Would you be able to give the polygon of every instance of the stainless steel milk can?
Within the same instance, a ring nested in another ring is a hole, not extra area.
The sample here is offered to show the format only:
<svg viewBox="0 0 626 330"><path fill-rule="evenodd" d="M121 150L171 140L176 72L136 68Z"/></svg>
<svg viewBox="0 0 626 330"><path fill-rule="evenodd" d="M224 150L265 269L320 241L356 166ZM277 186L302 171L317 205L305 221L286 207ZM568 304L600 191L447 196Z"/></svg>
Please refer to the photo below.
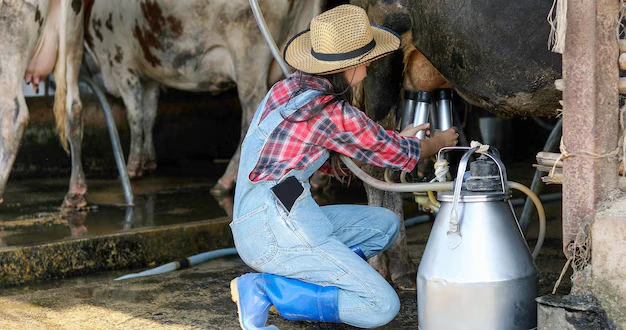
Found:
<svg viewBox="0 0 626 330"><path fill-rule="evenodd" d="M481 156L470 165L470 177L463 179L468 162L478 148L472 148L461 159L453 192L440 192L437 197L441 202L441 207L437 216L418 269L417 290L419 328L423 330L479 329L484 330L531 329L536 327L537 272L528 246L519 227L509 200L511 195L507 185L506 171L495 150Z"/></svg>

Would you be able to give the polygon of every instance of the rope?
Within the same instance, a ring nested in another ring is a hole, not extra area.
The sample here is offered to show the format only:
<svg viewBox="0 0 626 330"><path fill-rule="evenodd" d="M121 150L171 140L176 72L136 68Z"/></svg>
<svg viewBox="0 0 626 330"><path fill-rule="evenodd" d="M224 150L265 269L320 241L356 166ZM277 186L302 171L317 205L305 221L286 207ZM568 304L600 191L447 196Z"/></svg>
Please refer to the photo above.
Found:
<svg viewBox="0 0 626 330"><path fill-rule="evenodd" d="M559 286L561 281L567 270L569 265L573 259L573 256L570 256L567 260L563 268L557 281L556 282L552 292L552 294L555 294Z"/></svg>
<svg viewBox="0 0 626 330"><path fill-rule="evenodd" d="M552 6L548 15L547 20L550 26L550 32L548 42L548 49L556 53L563 53L564 49L567 23L566 15L567 9L567 0L554 0Z"/></svg>
<svg viewBox="0 0 626 330"><path fill-rule="evenodd" d="M472 148L479 147L479 148L476 152L476 153L483 154L487 154L488 151L490 147L489 145L483 144L477 141L473 141L470 143L470 147Z"/></svg>
<svg viewBox="0 0 626 330"><path fill-rule="evenodd" d="M567 151L563 142L563 138L561 138L560 145L559 149L561 153L555 162L549 174L549 177L553 177L558 163L562 160L573 157L578 157L582 156L587 158L596 159L618 157L620 152L621 146L616 147L616 148L609 152L604 154L598 154L593 152L587 151L580 151L571 153L567 152Z"/></svg>
<svg viewBox="0 0 626 330"><path fill-rule="evenodd" d="M433 181L444 182L446 181L447 174L449 173L449 165L448 161L444 158L438 160L437 161L434 165L435 171L435 177Z"/></svg>

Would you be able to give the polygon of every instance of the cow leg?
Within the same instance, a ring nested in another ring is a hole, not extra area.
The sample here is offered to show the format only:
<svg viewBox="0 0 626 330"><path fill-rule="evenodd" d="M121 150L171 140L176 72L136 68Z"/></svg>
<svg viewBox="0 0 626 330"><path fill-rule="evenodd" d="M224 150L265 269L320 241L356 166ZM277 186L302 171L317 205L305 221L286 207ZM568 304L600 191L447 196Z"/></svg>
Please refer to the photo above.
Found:
<svg viewBox="0 0 626 330"><path fill-rule="evenodd" d="M384 251L369 259L368 262L379 274L391 282L391 278L388 265L389 259L387 252L388 251ZM382 206L384 198L385 192L372 187L366 184L364 184L367 197L368 201L368 205L375 206Z"/></svg>
<svg viewBox="0 0 626 330"><path fill-rule="evenodd" d="M383 207L390 209L398 214L400 221L400 233L394 244L386 251L389 259L388 267L392 283L400 289L407 290L414 290L416 286L417 267L410 258L407 247L407 242L406 229L404 224L403 204L402 198L400 193L388 192L384 192Z"/></svg>
<svg viewBox="0 0 626 330"><path fill-rule="evenodd" d="M138 77L129 75L125 79L121 78L117 81L122 81L126 83L126 86L122 86L119 90L127 110L127 115L128 123L130 127L131 139L129 154L127 162L127 171L130 178L134 178L142 176L142 149L144 137L143 134L143 87L141 82Z"/></svg>
<svg viewBox="0 0 626 330"><path fill-rule="evenodd" d="M4 90L0 95L0 204L3 200L3 195L11 169L16 157L25 128L29 118L27 106L24 97L20 91L16 91L17 88L21 88L21 72L19 76L9 77L3 77L0 80L0 86L4 86Z"/></svg>
<svg viewBox="0 0 626 330"><path fill-rule="evenodd" d="M160 91L158 82L151 80L144 83L143 102L143 143L141 159L142 159L142 170L147 171L154 171L157 167L156 154L153 139L153 128L157 112L157 108Z"/></svg>
<svg viewBox="0 0 626 330"><path fill-rule="evenodd" d="M250 110L251 107L254 108L253 104L254 102L250 100L245 101L241 100L242 112L242 122L240 139L238 146L227 167L225 172L217 182L215 186L211 189L211 193L215 196L220 196L228 194L234 189L238 171L238 167L240 159L241 147L240 148L252 118L247 114L252 111L252 115L254 110ZM242 97L241 92L239 92L240 100ZM256 103L260 102L261 98Z"/></svg>
<svg viewBox="0 0 626 330"><path fill-rule="evenodd" d="M238 147L230 161L225 172L212 189L211 191L213 195L218 196L226 194L233 190L237 176L238 167L240 159L241 145L257 107L264 97L268 90L267 83L267 77L268 71L271 61L271 54L264 58L241 56L248 54L257 54L262 51L254 51L255 46L250 49L234 50L235 72L235 81L237 82L238 94L242 110L242 121L240 139ZM266 47L263 40L262 48ZM264 48L263 52L268 52Z"/></svg>
<svg viewBox="0 0 626 330"><path fill-rule="evenodd" d="M416 280L417 268L410 258L407 247L406 236L406 231L403 220L404 215L402 198L400 193L388 192L384 192L374 188L366 184L365 187L369 205L385 207L395 212L401 220L399 236L391 247L382 253L372 258L368 261L379 273L387 278L397 287L401 289L415 289L416 285ZM381 178L384 170L368 166L370 175Z"/></svg>
<svg viewBox="0 0 626 330"><path fill-rule="evenodd" d="M85 197L87 192L87 187L86 180L82 165L82 149L83 127L82 103L80 99L78 84L78 79L83 53L83 25L79 24L71 30L67 37L67 56L66 77L68 106L66 108L68 112L66 130L66 135L69 141L72 166L69 190L61 207L69 207L80 208L87 204Z"/></svg>
<svg viewBox="0 0 626 330"><path fill-rule="evenodd" d="M78 73L77 66L68 65L67 72L68 77L67 86L68 100L71 100L71 105L68 109L68 130L67 134L70 146L71 154L72 167L69 190L64 200L62 207L76 207L74 208L84 207L87 203L85 197L87 190L87 186L85 176L82 165L82 143L83 133L82 104L79 97L78 84Z"/></svg>

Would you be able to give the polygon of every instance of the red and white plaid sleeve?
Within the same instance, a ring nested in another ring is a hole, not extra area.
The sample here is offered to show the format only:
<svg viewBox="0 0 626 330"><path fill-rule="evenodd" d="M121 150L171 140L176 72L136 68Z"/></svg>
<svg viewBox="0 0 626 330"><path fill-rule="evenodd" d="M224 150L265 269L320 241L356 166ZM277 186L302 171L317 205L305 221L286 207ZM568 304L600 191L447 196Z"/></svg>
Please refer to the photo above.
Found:
<svg viewBox="0 0 626 330"><path fill-rule="evenodd" d="M419 139L415 137L404 137L392 131L387 131L357 108L348 104L338 103L329 108L328 115L325 119L316 121L312 124L318 126L310 132L316 132L318 141L324 147L360 161L380 167L388 167L411 172L416 165L421 152Z"/></svg>

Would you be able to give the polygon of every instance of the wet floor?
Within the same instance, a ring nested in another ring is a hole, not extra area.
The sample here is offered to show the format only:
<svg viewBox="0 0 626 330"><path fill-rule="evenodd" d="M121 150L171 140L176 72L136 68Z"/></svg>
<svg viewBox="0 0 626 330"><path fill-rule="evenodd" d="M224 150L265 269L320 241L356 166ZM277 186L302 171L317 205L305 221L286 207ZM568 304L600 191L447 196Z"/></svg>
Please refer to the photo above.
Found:
<svg viewBox="0 0 626 330"><path fill-rule="evenodd" d="M109 272L51 282L32 286L0 290L0 329L26 328L31 329L205 329L239 329L236 308L230 299L228 284L232 278L251 270L237 258L220 258L187 269L156 276L120 281L112 280L126 272L137 272L133 270ZM559 222L553 221L548 223L548 235L545 246L537 260L540 295L551 293L564 261L560 251ZM393 321L380 329L417 329L416 291L398 291L402 306L399 314ZM409 252L414 262L418 264L433 222L427 222L407 228ZM289 330L357 329L344 325L322 324L306 322L291 322L271 314L267 323ZM569 291L568 273L557 292L563 294Z"/></svg>
<svg viewBox="0 0 626 330"><path fill-rule="evenodd" d="M5 203L0 205L0 245L9 246L32 245L69 238L113 233L131 229L177 224L221 217L227 215L210 193L213 182L205 180L201 182L193 178L170 178L150 177L132 183L135 194L135 207L124 207L124 201L119 182L115 180L90 180L89 184L88 207L81 211L61 210L60 206L67 188L67 181L62 179L42 180L22 180L10 186L5 196Z"/></svg>
<svg viewBox="0 0 626 330"><path fill-rule="evenodd" d="M68 178L49 178L10 180L4 195L4 203L0 204L0 249L13 246L27 246L80 237L86 237L121 232L132 229L146 228L186 223L228 216L232 206L232 197L228 196L217 198L209 192L217 181L218 174L223 172L226 166L225 162L208 165L203 162L195 162L187 169L181 173L179 168L165 168L156 173L131 182L134 195L134 207L126 207L121 182L117 178L105 179L88 179L87 207L78 211L59 208L68 189ZM320 203L366 203L366 197L360 185L345 187L335 182L333 193L320 195Z"/></svg>
<svg viewBox="0 0 626 330"><path fill-rule="evenodd" d="M0 290L0 329L86 329L238 329L236 307L230 300L228 284L231 279L250 270L238 257L213 260L188 269L157 276L116 282L112 279L128 273L136 273L138 269L118 270ZM159 175L132 182L136 197L136 206L130 209L123 206L123 197L119 182L114 179L90 180L88 200L90 208L82 212L63 213L58 208L67 189L66 179L22 180L10 184L5 197L5 204L0 205L0 238L5 246L34 245L51 241L94 236L137 228L145 228L203 220L228 215L223 206L230 202L216 199L209 193L216 177L179 175L173 176ZM544 246L536 262L539 272L539 284L540 296L551 292L565 262L561 249L560 203L545 204L549 221ZM417 329L416 296L415 291L398 291L402 304L402 311L392 322L381 329ZM406 230L410 255L415 264L419 264L433 221L412 226ZM365 195L358 183L348 187L334 186L333 194L326 196L324 203L365 202ZM346 326L286 321L277 316L270 316L269 323L277 325L281 329L354 329ZM563 295L570 290L569 271L557 291ZM419 214L415 206L407 197L405 209L408 217ZM528 240L531 246L535 244L537 227L534 223L529 230ZM515 180L527 183L530 171L522 171L521 175L512 176Z"/></svg>

